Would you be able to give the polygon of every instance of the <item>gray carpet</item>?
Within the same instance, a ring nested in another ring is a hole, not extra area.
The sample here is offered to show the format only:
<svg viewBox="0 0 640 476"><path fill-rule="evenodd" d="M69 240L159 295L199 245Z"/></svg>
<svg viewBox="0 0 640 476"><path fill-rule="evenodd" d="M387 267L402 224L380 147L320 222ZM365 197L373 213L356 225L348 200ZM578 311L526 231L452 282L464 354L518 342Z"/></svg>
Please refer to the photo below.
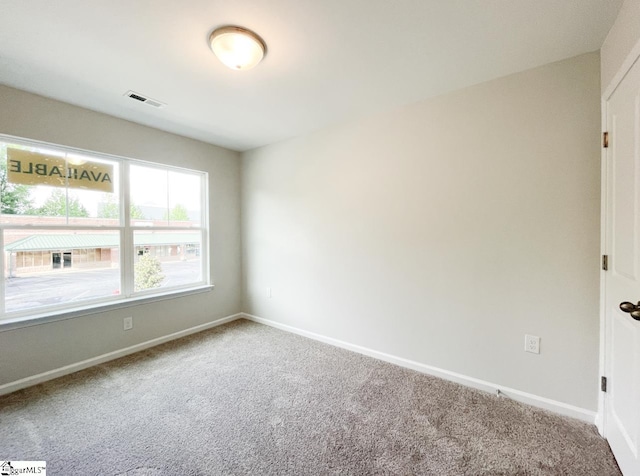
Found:
<svg viewBox="0 0 640 476"><path fill-rule="evenodd" d="M226 325L0 398L0 458L46 460L50 475L266 475L273 474L304 475L350 474L355 475L620 475L609 448L593 426L356 354L241 319Z"/></svg>

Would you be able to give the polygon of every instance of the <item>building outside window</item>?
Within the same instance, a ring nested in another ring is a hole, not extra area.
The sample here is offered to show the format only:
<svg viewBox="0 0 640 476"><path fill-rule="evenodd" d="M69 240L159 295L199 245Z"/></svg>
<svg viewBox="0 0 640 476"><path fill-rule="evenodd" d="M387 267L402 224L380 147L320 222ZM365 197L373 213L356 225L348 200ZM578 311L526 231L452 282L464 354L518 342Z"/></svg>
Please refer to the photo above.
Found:
<svg viewBox="0 0 640 476"><path fill-rule="evenodd" d="M0 233L2 280L0 291L0 319L75 309L98 304L197 288L208 284L207 247L207 173L83 151L0 135Z"/></svg>

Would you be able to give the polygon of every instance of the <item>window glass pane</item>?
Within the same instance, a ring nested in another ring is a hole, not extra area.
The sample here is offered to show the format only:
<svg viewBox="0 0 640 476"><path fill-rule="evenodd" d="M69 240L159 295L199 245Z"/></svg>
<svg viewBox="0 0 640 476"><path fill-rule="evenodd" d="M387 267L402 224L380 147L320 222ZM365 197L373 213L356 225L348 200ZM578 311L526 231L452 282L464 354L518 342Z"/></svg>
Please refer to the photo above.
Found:
<svg viewBox="0 0 640 476"><path fill-rule="evenodd" d="M87 226L117 226L119 222L119 162L78 155L40 147L31 147L0 142L0 198L1 206L0 223L22 225L64 225L69 223Z"/></svg>
<svg viewBox="0 0 640 476"><path fill-rule="evenodd" d="M134 231L134 270L135 292L156 288L174 287L202 283L201 235L200 231Z"/></svg>
<svg viewBox="0 0 640 476"><path fill-rule="evenodd" d="M132 164L129 169L130 177L131 226L168 226L168 191L167 170L151 167Z"/></svg>
<svg viewBox="0 0 640 476"><path fill-rule="evenodd" d="M169 171L168 178L169 204L169 224L172 226L201 226L201 221L202 197L201 190L201 175L197 174Z"/></svg>
<svg viewBox="0 0 640 476"><path fill-rule="evenodd" d="M198 174L138 165L130 165L131 200L131 225L136 226L171 226L182 227L201 226L202 206L202 175Z"/></svg>
<svg viewBox="0 0 640 476"><path fill-rule="evenodd" d="M5 258L5 312L19 311L27 309L61 305L67 303L75 305L79 302L113 297L120 294L120 272L119 268L120 252L119 233L112 231L5 229L3 233Z"/></svg>

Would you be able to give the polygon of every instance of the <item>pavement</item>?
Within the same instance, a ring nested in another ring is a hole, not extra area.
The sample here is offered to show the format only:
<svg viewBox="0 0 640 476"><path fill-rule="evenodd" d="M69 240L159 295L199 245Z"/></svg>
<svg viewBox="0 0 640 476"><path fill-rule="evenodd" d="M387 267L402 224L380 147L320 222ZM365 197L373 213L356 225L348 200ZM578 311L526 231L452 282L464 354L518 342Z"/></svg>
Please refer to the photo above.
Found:
<svg viewBox="0 0 640 476"><path fill-rule="evenodd" d="M120 294L120 268L107 268L105 269L82 269L78 270L68 269L57 269L50 272L22 277L6 278L5 297L6 312L13 312L27 309L60 304L78 302L110 297ZM161 263L165 277L160 287L171 287L200 281L200 260L174 261Z"/></svg>

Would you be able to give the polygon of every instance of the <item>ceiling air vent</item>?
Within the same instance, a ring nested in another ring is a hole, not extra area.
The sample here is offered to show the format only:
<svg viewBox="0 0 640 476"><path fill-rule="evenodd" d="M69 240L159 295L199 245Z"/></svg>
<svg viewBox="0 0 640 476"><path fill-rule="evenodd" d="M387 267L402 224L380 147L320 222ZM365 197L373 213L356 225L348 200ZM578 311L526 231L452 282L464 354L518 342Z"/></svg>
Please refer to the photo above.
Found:
<svg viewBox="0 0 640 476"><path fill-rule="evenodd" d="M156 108L163 108L167 105L161 102L142 95L133 91L128 91L125 96L135 100L139 101Z"/></svg>

